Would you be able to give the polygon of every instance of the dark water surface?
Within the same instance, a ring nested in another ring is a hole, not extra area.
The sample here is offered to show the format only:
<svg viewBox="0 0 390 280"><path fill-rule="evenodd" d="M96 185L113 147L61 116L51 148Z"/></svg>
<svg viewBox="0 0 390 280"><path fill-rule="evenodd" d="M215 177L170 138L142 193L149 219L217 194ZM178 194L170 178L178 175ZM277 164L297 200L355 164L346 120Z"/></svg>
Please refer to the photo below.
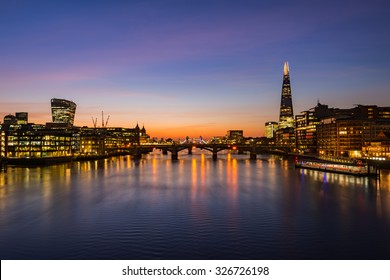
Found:
<svg viewBox="0 0 390 280"><path fill-rule="evenodd" d="M7 172L0 174L0 259L390 259L390 173L383 170L380 182L373 179L295 169L292 163L275 157L259 156L257 160L249 160L249 155L237 155L223 154L214 162L209 155L196 151L193 155L179 154L179 161L172 161L168 155L152 154L140 160L122 157L92 162L85 162L33 168L9 168Z"/></svg>

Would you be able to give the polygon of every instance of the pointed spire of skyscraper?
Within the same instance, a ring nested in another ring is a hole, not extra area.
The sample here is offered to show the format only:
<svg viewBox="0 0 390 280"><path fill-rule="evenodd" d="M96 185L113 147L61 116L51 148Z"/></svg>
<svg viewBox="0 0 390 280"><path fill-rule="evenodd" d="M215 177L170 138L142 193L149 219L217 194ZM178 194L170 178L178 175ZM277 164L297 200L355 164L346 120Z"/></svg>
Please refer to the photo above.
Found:
<svg viewBox="0 0 390 280"><path fill-rule="evenodd" d="M284 64L284 75L289 75L289 66L287 60Z"/></svg>

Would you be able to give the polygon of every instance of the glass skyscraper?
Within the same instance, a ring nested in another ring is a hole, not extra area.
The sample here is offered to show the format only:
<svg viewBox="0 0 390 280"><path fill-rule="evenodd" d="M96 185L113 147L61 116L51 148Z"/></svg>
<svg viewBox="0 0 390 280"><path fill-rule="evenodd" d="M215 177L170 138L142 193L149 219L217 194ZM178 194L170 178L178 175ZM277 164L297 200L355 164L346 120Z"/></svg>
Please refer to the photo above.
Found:
<svg viewBox="0 0 390 280"><path fill-rule="evenodd" d="M74 122L74 118L76 109L76 104L73 102L68 100L62 99L53 98L51 101L52 119L53 123L56 123L67 124L68 127L72 127Z"/></svg>
<svg viewBox="0 0 390 280"><path fill-rule="evenodd" d="M290 82L289 67L288 62L285 62L284 67L283 83L282 87L281 104L280 109L279 128L290 128L294 127L294 119L292 102L291 89Z"/></svg>

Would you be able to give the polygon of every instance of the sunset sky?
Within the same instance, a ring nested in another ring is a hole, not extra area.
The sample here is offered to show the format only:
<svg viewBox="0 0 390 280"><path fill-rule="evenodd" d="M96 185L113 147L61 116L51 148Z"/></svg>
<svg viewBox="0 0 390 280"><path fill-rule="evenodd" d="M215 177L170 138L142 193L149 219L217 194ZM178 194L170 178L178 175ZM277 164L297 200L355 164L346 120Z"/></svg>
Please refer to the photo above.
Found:
<svg viewBox="0 0 390 280"><path fill-rule="evenodd" d="M244 136L263 136L265 121L278 121L284 61L289 61L294 111L294 115L314 107L318 101L333 107L351 108L356 104L373 104L390 107L389 75L390 57L390 5L388 0L353 1L327 0L278 1L252 0L229 1L177 0L78 1L0 0L0 120L7 114L27 110L30 122L43 123L51 121L50 99L55 97L74 101L77 105L75 124L93 126L91 117L101 118L101 111L110 116L108 126L134 127L137 122L153 137L171 137L176 138L223 135L230 129L244 129Z"/></svg>

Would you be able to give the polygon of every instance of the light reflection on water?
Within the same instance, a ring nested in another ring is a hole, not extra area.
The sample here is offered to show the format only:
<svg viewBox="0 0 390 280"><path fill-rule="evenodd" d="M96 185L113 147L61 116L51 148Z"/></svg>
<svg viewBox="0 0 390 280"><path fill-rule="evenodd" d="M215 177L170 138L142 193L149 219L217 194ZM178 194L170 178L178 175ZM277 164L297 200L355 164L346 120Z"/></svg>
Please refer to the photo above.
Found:
<svg viewBox="0 0 390 280"><path fill-rule="evenodd" d="M0 174L0 259L18 258L31 259L256 259L367 259L388 258L390 251L390 172L382 171L381 180L293 168L293 163L275 157L259 156L257 160L249 160L247 155L218 154L218 159L214 162L209 153L196 150L192 156L181 152L178 161L171 161L169 156L156 153L139 160L132 159L128 156L96 161L32 168L9 168L7 172Z"/></svg>

